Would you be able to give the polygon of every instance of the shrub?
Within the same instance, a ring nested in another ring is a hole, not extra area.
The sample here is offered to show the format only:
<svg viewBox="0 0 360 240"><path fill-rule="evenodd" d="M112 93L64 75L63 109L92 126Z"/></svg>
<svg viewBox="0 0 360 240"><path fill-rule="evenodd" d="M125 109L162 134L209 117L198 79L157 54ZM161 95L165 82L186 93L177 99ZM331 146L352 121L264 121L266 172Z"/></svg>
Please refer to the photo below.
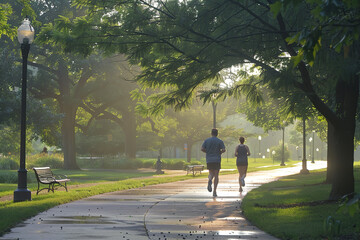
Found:
<svg viewBox="0 0 360 240"><path fill-rule="evenodd" d="M6 172L1 172L0 175L0 183L17 183L18 181L18 177L17 172L4 171Z"/></svg>
<svg viewBox="0 0 360 240"><path fill-rule="evenodd" d="M19 169L19 163L12 159L8 158L0 158L0 169L5 170L15 170Z"/></svg>
<svg viewBox="0 0 360 240"><path fill-rule="evenodd" d="M142 160L142 162L141 166L144 168L156 168L156 161L158 160L153 159L155 160Z"/></svg>
<svg viewBox="0 0 360 240"><path fill-rule="evenodd" d="M136 159L129 159L121 157L95 157L93 158L85 158L87 159L81 158L77 159L77 162L80 168L84 168L85 169L89 168L94 169L135 169L143 167L143 161Z"/></svg>
<svg viewBox="0 0 360 240"><path fill-rule="evenodd" d="M274 153L272 156L275 161L282 161L282 144L277 146L276 146L272 148L271 148L270 152L275 151L275 155ZM287 146L285 143L284 152L284 161L288 161L288 160L290 157L290 151L289 151Z"/></svg>
<svg viewBox="0 0 360 240"><path fill-rule="evenodd" d="M182 170L184 169L186 165L186 161L182 160L166 160L162 161L163 163L163 169L178 170Z"/></svg>
<svg viewBox="0 0 360 240"><path fill-rule="evenodd" d="M30 169L34 167L49 167L53 169L58 169L63 168L63 156L60 154L54 154L50 155L44 154L37 154L30 157L29 156L29 160L27 163L27 168Z"/></svg>
<svg viewBox="0 0 360 240"><path fill-rule="evenodd" d="M104 168L109 169L114 169L112 168L121 169L136 169L142 167L142 161L140 160L135 159L119 158L114 158L116 159L111 159L103 160L104 162Z"/></svg>

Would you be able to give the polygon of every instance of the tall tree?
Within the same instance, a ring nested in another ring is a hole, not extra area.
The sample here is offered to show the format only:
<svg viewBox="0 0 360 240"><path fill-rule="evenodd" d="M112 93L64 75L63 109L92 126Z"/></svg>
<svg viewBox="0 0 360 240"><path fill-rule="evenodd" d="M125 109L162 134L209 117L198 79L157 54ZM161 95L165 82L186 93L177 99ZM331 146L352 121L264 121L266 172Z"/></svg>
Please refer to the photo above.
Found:
<svg viewBox="0 0 360 240"><path fill-rule="evenodd" d="M1 49L0 58L1 56L0 71L0 119L1 129L4 139L7 135L6 139L1 140L9 142L5 145L13 145L13 149L17 149L19 140L14 137L8 137L18 135L20 121L21 91L18 90L21 88L21 72L20 45L15 37L16 33L16 29L21 23L25 16L33 18L33 22L36 28L39 23L36 19L35 13L30 6L30 1L26 0L22 1L3 1L4 3L0 5L0 33L1 37L0 41ZM27 129L29 134L27 134L27 143L32 139L40 137L49 144L56 144L56 132L59 122L59 117L55 112L51 104L45 106L43 101L39 101L29 97L27 100ZM29 69L28 74L28 81L31 82L34 75L33 69ZM17 154L17 151L10 151L14 154ZM6 148L1 151L7 153ZM9 130L14 133L9 134ZM30 58L33 56L30 53ZM29 150L28 146L26 149Z"/></svg>
<svg viewBox="0 0 360 240"><path fill-rule="evenodd" d="M307 96L315 107L331 124L334 129L332 139L338 141L334 148L335 160L338 167L337 175L332 184L331 198L335 199L354 191L353 160L355 121L359 90L359 64L357 31L352 35L351 46L340 49L343 54L332 52L331 45L321 46L335 55L340 67L348 69L347 74L329 77L335 83L330 85L333 94L329 96L336 99L335 108L324 98L319 84L325 80L311 73L311 62L297 53L305 52L301 41L291 40L292 34L307 29L315 21L311 18L313 9L301 1L292 8L279 11L278 4L273 5L273 1L244 1L226 0L218 1L212 0L204 2L195 0L189 1L116 1L111 2L79 0L79 4L86 4L89 9L89 18L78 18L72 23L66 20L59 23L53 34L57 42L65 44L67 50L75 50L90 53L95 45L108 52L120 52L128 54L133 62L139 62L143 67L144 73L138 78L141 83L154 87L165 84L174 86L174 90L164 102L182 107L198 85L216 76L222 69L244 63L253 63L268 81L275 82L281 80L298 88ZM359 5L350 0L339 11L330 11L329 15L341 18L337 22L342 23L343 18L353 29L357 27ZM312 43L315 49L319 49L319 43L306 41L305 47ZM331 39L331 33L322 34L322 40ZM56 34L59 30L63 34Z"/></svg>

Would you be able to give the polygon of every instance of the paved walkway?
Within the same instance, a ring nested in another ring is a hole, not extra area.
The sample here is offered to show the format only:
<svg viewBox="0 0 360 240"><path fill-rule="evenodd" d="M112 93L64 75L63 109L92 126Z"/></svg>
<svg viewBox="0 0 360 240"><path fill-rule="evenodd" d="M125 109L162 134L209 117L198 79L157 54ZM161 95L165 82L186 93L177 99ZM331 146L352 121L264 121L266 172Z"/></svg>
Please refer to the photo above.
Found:
<svg viewBox="0 0 360 240"><path fill-rule="evenodd" d="M206 189L208 179L196 179L150 186L142 188L103 194L55 207L28 220L14 228L0 239L100 239L156 240L169 239L226 239L230 240L237 239L255 239L270 240L275 238L258 229L245 219L241 213L241 201L248 191L266 182L273 181L282 176L298 173L301 167L296 167L249 173L246 179L246 185L243 193L238 193L237 175L226 175L220 176L220 182L218 188L218 197L214 198ZM307 165L310 170L326 167L326 162L319 162Z"/></svg>

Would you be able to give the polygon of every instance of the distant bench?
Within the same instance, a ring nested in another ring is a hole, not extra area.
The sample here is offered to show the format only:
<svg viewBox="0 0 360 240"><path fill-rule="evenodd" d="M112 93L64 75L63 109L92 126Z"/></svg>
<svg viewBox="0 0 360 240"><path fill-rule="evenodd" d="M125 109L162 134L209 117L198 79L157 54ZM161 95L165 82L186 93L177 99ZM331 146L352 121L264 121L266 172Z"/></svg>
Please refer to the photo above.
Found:
<svg viewBox="0 0 360 240"><path fill-rule="evenodd" d="M51 167L34 167L33 169L35 173L38 185L37 194L37 196L40 191L47 189L49 193L50 189L54 194L54 190L56 186L60 186L65 188L67 192L68 191L67 186L67 182L71 181L64 175L54 175L50 168ZM47 187L40 189L40 184L48 185L47 186Z"/></svg>
<svg viewBox="0 0 360 240"><path fill-rule="evenodd" d="M186 171L187 169L187 173L188 175L191 171L194 177L197 171L198 172L201 174L201 171L205 170L204 169L204 165L188 165Z"/></svg>

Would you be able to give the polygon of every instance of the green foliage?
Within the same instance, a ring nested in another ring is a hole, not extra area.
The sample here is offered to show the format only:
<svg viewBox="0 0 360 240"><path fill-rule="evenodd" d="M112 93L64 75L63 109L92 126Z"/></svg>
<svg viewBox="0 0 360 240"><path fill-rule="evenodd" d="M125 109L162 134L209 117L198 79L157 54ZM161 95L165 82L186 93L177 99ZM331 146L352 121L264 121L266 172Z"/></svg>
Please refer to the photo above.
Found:
<svg viewBox="0 0 360 240"><path fill-rule="evenodd" d="M276 161L282 161L282 144L275 146L270 149L270 152L275 151L275 154L272 154L272 158ZM285 150L284 153L284 161L288 161L290 157L290 150L289 152L288 147L286 143L284 149Z"/></svg>
<svg viewBox="0 0 360 240"><path fill-rule="evenodd" d="M1 171L0 174L0 183L17 183L18 181L18 174L15 172L8 172L10 171L5 172Z"/></svg>
<svg viewBox="0 0 360 240"><path fill-rule="evenodd" d="M155 168L156 159L151 160L145 159L132 159L116 157L95 157L92 159L88 159L80 158L77 160L78 164L81 168L88 169L129 169L150 168ZM172 170L185 170L186 165L193 164L202 164L201 162L197 161L189 163L182 159L162 159L162 164L163 162L162 168Z"/></svg>
<svg viewBox="0 0 360 240"><path fill-rule="evenodd" d="M355 214L359 214L360 212L360 194L357 194L352 197L348 196L344 196L342 200L342 203L340 204L339 211L346 212L351 216L353 217Z"/></svg>
<svg viewBox="0 0 360 240"><path fill-rule="evenodd" d="M358 27L360 20L358 12L359 12L360 6L359 1L355 0L339 1L340 0L328 1L319 1L307 0L306 3L311 10L311 20L309 25L293 35L287 38L288 43L291 44L298 43L301 47L297 54L299 55L293 57L294 63L296 65L303 60L313 65L319 51L323 48L329 48L333 49L337 52L346 52L349 47L359 41L360 31ZM278 1L271 5L272 10L275 15L279 14L281 10L292 9L294 5L299 5L297 0L291 0L289 1ZM331 41L326 41L327 37Z"/></svg>
<svg viewBox="0 0 360 240"><path fill-rule="evenodd" d="M12 10L11 5L7 4L0 4L0 38L2 35L6 35L12 38L13 37L15 36L16 32L16 30L15 29L10 27L8 23L9 18L13 11Z"/></svg>
<svg viewBox="0 0 360 240"><path fill-rule="evenodd" d="M27 169L31 169L34 167L49 167L53 169L59 169L63 168L64 163L63 162L63 155L59 154L52 154L50 155L42 153L41 154L37 154L29 157L27 159L26 165L27 163Z"/></svg>
<svg viewBox="0 0 360 240"><path fill-rule="evenodd" d="M330 216L329 216L325 219L324 224L324 233L331 239L334 237L339 236L341 231L341 222L340 220L336 220L334 217Z"/></svg>
<svg viewBox="0 0 360 240"><path fill-rule="evenodd" d="M343 197L338 209L337 212L339 212L347 214L353 219L355 223L354 226L356 229L356 231L360 233L360 219L358 219L355 217L360 215L360 194L356 194L353 196L345 196Z"/></svg>
<svg viewBox="0 0 360 240"><path fill-rule="evenodd" d="M19 169L19 163L13 159L4 157L0 157L0 170L15 170Z"/></svg>
<svg viewBox="0 0 360 240"><path fill-rule="evenodd" d="M267 89L263 89L262 93L264 98L264 103L260 105L249 104L244 102L238 110L245 114L248 121L252 122L255 126L263 128L267 132L271 130L278 130L282 129L288 125L293 120L289 116L288 112L283 111L285 106L284 99L274 98L271 97L271 92Z"/></svg>
<svg viewBox="0 0 360 240"><path fill-rule="evenodd" d="M163 162L163 169L182 170L186 168L185 167L187 163L186 161L182 160L175 160L171 159L169 160L165 160L161 161Z"/></svg>
<svg viewBox="0 0 360 240"><path fill-rule="evenodd" d="M86 132L87 133L79 132L76 135L77 149L77 153L83 155L92 155L96 156L109 155L114 155L124 152L124 145L123 132L120 126L115 123L108 120L94 120L91 124Z"/></svg>
<svg viewBox="0 0 360 240"><path fill-rule="evenodd" d="M19 136L20 134L18 129L15 128L17 127L13 125L11 126L7 126L1 125L0 128L0 132L1 136L0 141L0 152L4 155L17 155L20 151L20 145Z"/></svg>
<svg viewBox="0 0 360 240"><path fill-rule="evenodd" d="M119 157L115 156L109 157L105 156L103 157L83 158L79 158L78 157L77 162L80 168L87 169L136 169L144 167L143 165L143 161L139 159L131 159L123 157ZM150 163L145 164L148 166L149 164Z"/></svg>

